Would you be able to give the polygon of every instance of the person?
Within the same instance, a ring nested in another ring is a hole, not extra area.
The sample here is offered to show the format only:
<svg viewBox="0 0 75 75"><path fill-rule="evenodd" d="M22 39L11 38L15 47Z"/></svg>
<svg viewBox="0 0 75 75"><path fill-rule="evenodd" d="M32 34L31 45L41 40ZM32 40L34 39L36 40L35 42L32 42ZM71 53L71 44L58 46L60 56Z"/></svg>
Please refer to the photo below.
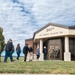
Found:
<svg viewBox="0 0 75 75"><path fill-rule="evenodd" d="M59 58L60 56L60 49L58 47L55 52L55 58Z"/></svg>
<svg viewBox="0 0 75 75"><path fill-rule="evenodd" d="M44 56L44 60L47 60L47 55L48 51L46 47L47 46L44 46L43 51Z"/></svg>
<svg viewBox="0 0 75 75"><path fill-rule="evenodd" d="M55 53L54 55L55 52L53 47L51 47L49 51L50 58L52 61L55 57Z"/></svg>
<svg viewBox="0 0 75 75"><path fill-rule="evenodd" d="M0 63L1 61L1 42L0 44Z"/></svg>
<svg viewBox="0 0 75 75"><path fill-rule="evenodd" d="M27 58L28 50L29 52L28 44L26 44L23 48L24 58L24 62L26 62Z"/></svg>
<svg viewBox="0 0 75 75"><path fill-rule="evenodd" d="M17 58L15 59L19 60L20 54L21 52L21 48L19 43L18 43L16 48Z"/></svg>
<svg viewBox="0 0 75 75"><path fill-rule="evenodd" d="M39 48L37 48L36 53L37 58L38 60L40 56L40 52Z"/></svg>
<svg viewBox="0 0 75 75"><path fill-rule="evenodd" d="M29 51L30 57L29 61L32 61L33 57L33 49L31 45L29 47Z"/></svg>
<svg viewBox="0 0 75 75"><path fill-rule="evenodd" d="M13 44L11 39L10 38L6 45L5 50L5 55L4 62L6 62L9 56L12 63L13 62L12 51Z"/></svg>

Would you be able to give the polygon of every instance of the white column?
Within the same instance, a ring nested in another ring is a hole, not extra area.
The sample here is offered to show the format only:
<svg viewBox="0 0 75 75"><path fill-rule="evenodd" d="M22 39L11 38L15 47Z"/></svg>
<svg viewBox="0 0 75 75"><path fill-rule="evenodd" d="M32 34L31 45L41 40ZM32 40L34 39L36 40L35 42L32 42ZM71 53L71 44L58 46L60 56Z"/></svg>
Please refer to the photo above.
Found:
<svg viewBox="0 0 75 75"><path fill-rule="evenodd" d="M40 56L39 60L42 61L43 61L43 51L42 53L43 49L43 41L44 40L40 39Z"/></svg>
<svg viewBox="0 0 75 75"><path fill-rule="evenodd" d="M64 61L71 61L71 53L69 51L69 37L67 36L65 36L65 50L64 57Z"/></svg>

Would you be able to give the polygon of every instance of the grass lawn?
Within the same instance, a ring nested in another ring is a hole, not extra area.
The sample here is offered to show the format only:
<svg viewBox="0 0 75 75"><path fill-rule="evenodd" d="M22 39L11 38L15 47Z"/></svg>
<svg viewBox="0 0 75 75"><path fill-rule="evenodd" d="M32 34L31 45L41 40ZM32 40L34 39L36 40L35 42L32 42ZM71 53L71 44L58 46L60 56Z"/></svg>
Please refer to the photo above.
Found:
<svg viewBox="0 0 75 75"><path fill-rule="evenodd" d="M4 63L3 61L3 57L2 60L1 58L2 62L0 62L0 73L23 73L28 74L29 73L34 74L38 73L36 74L41 74L39 73L44 74L75 74L75 61L68 62L62 61L54 61L56 60L52 61L34 61L30 62L26 61L28 62L23 62L23 57L21 57L19 61L17 60L13 62L10 62L9 57L7 63ZM16 59L15 57L14 59Z"/></svg>

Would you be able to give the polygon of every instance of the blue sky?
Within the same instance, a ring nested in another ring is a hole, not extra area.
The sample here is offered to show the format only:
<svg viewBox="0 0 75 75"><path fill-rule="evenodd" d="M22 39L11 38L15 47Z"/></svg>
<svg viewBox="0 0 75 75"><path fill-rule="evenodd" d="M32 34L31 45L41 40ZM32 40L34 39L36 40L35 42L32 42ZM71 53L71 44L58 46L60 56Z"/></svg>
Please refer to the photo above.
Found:
<svg viewBox="0 0 75 75"><path fill-rule="evenodd" d="M25 39L31 38L33 37L33 33L42 27L51 22L54 23L56 23L66 25L75 25L75 0L0 0L0 27L2 27L4 31L3 33L5 37L5 42L7 42L7 40L11 38L12 39L15 46L16 46L17 43L20 43L22 47L23 45L24 47Z"/></svg>

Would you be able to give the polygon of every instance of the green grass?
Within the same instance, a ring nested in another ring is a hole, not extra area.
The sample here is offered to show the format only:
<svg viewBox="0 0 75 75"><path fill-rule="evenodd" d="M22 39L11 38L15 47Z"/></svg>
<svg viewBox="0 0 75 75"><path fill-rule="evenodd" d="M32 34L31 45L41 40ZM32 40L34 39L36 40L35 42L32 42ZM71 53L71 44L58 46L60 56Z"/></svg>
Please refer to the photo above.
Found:
<svg viewBox="0 0 75 75"><path fill-rule="evenodd" d="M2 62L0 62L0 73L23 73L28 74L29 73L34 74L38 73L36 74L41 74L39 73L44 74L75 74L75 61L66 62L64 61L54 61L56 60L52 61L34 61L30 62L26 61L28 62L23 62L23 59L22 56L18 62L17 60L12 63L13 62L10 62L9 58L7 62L8 63L4 63L3 61L3 57L2 60L1 58Z"/></svg>

